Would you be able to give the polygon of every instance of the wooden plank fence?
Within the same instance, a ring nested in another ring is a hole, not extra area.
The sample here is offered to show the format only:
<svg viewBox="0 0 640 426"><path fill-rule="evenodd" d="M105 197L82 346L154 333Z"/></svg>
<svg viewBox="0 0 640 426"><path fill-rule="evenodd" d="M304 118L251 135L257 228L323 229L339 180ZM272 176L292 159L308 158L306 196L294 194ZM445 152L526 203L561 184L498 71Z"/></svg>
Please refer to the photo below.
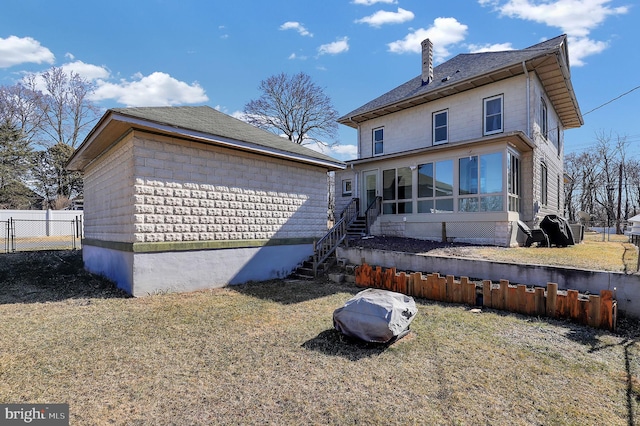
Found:
<svg viewBox="0 0 640 426"><path fill-rule="evenodd" d="M471 306L480 306L527 315L569 319L593 327L615 330L617 315L617 303L611 290L602 290L599 295L584 295L575 290L559 291L557 283L548 283L546 287L529 287L525 285L511 285L508 280L500 280L498 284L488 280L477 283L470 281L466 276L456 280L452 275L442 276L436 273L424 275L420 272L409 273L397 272L395 268L372 267L364 263L355 269L355 280L357 286L380 288L413 296L441 302L465 304Z"/></svg>

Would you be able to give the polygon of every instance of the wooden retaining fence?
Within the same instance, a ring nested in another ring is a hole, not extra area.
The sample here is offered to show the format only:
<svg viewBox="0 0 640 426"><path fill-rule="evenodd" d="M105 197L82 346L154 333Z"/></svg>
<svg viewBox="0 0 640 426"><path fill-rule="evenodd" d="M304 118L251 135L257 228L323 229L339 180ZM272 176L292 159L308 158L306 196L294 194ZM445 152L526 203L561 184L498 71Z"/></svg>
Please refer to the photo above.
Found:
<svg viewBox="0 0 640 426"><path fill-rule="evenodd" d="M498 284L486 279L480 283L472 282L465 276L456 281L452 275L442 276L436 273L424 275L420 272L409 273L399 272L394 268L383 269L379 266L374 268L364 263L355 269L355 280L357 286L379 288L436 301L465 304L471 306L478 306L536 316L545 316L553 318L564 318L597 328L615 330L617 317L617 304L612 290L601 290L599 295L584 295L575 290L559 291L557 283L548 283L546 287L529 287L525 285L511 285L508 280L501 280Z"/></svg>

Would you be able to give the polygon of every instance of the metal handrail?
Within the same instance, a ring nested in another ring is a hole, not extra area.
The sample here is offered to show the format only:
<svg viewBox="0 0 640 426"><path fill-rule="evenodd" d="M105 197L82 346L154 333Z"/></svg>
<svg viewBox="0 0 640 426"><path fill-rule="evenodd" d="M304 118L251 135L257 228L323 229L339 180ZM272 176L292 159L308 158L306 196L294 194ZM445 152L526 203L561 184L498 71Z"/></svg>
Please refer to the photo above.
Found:
<svg viewBox="0 0 640 426"><path fill-rule="evenodd" d="M369 235L370 231L370 227L378 216L380 215L382 203L382 197L376 195L376 197L367 208L365 212L366 226L366 234Z"/></svg>
<svg viewBox="0 0 640 426"><path fill-rule="evenodd" d="M329 230L327 234L317 241L314 241L313 254L313 266L314 276L317 275L318 266L328 258L335 250L340 243L346 238L348 225L356 219L358 215L359 198L353 198L349 204L344 208L340 214L340 220Z"/></svg>

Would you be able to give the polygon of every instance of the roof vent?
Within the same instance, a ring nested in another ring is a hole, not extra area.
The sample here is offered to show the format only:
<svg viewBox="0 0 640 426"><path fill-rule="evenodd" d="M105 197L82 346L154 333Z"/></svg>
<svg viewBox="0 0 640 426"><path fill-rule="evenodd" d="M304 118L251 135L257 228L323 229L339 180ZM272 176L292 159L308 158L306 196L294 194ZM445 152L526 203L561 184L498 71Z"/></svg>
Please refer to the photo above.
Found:
<svg viewBox="0 0 640 426"><path fill-rule="evenodd" d="M426 39L421 43L422 47L422 85L426 85L430 83L433 79L433 45L429 39Z"/></svg>

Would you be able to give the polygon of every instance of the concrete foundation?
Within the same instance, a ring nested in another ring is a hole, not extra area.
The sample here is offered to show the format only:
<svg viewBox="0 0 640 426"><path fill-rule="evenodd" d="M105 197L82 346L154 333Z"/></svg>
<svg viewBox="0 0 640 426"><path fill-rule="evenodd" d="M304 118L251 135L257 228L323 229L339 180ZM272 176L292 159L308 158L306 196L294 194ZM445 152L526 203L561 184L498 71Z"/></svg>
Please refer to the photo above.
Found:
<svg viewBox="0 0 640 426"><path fill-rule="evenodd" d="M308 244L257 247L167 252L138 253L88 245L83 246L83 258L86 269L90 272L100 274L114 281L118 287L135 296L144 296L161 292L184 292L244 283L251 281L261 281L286 277L306 258L312 254L312 245Z"/></svg>

